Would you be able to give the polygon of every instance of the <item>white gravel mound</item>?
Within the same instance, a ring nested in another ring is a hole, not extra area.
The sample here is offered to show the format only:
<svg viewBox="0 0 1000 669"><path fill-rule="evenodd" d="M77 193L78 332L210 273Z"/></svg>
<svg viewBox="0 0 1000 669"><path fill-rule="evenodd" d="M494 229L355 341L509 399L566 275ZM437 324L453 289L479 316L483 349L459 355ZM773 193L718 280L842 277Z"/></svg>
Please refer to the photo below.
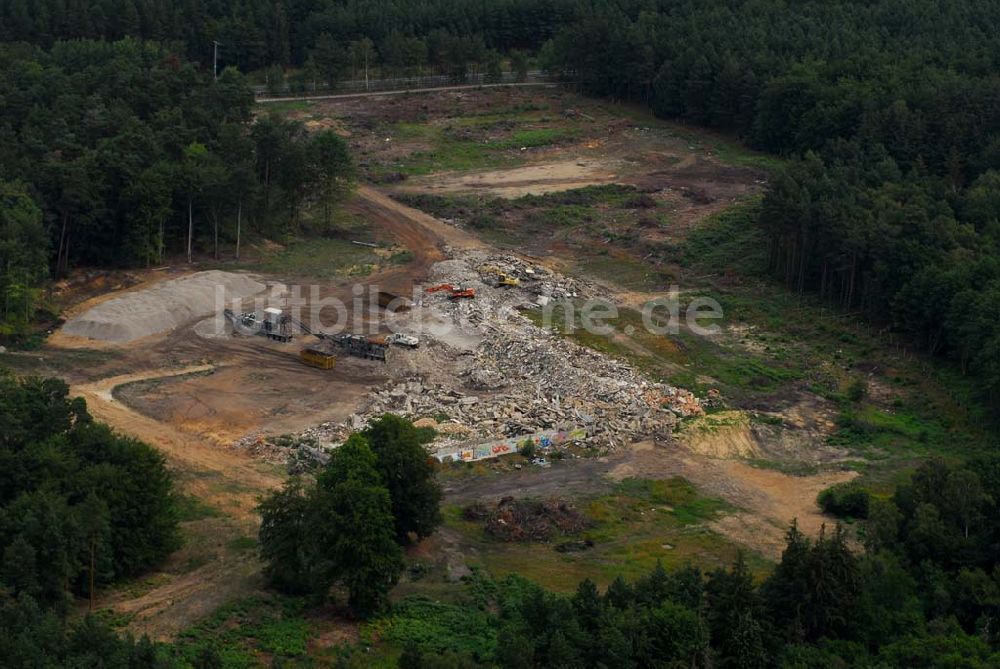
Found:
<svg viewBox="0 0 1000 669"><path fill-rule="evenodd" d="M125 343L151 335L167 331L213 314L217 307L217 291L221 288L225 301L224 306L229 307L234 299L242 299L264 291L266 286L250 275L212 270L158 283L146 289L137 290L106 301L69 320L63 328L64 334L115 343Z"/></svg>

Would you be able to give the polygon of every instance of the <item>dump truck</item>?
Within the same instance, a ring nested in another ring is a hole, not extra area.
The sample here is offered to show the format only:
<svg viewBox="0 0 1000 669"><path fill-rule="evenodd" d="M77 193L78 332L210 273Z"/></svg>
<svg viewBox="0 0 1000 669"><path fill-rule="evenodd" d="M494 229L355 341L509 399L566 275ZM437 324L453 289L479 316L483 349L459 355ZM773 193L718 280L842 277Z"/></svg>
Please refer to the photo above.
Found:
<svg viewBox="0 0 1000 669"><path fill-rule="evenodd" d="M456 301L460 299L472 299L475 297L475 293L474 289L461 287L457 287L452 289L448 297L449 300Z"/></svg>
<svg viewBox="0 0 1000 669"><path fill-rule="evenodd" d="M320 369L328 370L333 368L337 357L327 352L314 348L306 348L300 351L300 360L306 365Z"/></svg>

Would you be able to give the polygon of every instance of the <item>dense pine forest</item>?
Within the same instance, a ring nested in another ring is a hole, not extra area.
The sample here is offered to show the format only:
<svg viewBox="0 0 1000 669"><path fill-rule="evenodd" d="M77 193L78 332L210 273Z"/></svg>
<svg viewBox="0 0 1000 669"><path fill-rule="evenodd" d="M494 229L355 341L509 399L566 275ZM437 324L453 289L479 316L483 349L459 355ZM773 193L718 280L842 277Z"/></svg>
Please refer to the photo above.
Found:
<svg viewBox="0 0 1000 669"><path fill-rule="evenodd" d="M76 597L93 599L96 589L140 573L159 564L180 545L178 498L162 454L145 444L113 433L109 427L93 420L82 400L69 398L67 384L55 379L16 379L0 369L0 501L0 648L5 667L73 666L157 667L158 654L151 642L120 638L93 617L66 625Z"/></svg>
<svg viewBox="0 0 1000 669"><path fill-rule="evenodd" d="M1000 11L998 3L915 3L890 0L876 3L730 3L662 2L657 11L630 13L613 9L586 12L543 47L546 65L590 94L645 103L657 114L735 133L752 146L792 158L791 164L773 179L758 224L768 233L772 272L794 290L815 292L845 309L904 332L925 351L953 357L963 369L978 374L992 403L1000 402L1000 247L1000 75L1000 43L996 32Z"/></svg>
<svg viewBox="0 0 1000 669"><path fill-rule="evenodd" d="M333 133L306 134L301 125L266 116L251 126L252 95L241 73L227 67L217 79L164 45L128 38L115 42L89 40L58 42L46 51L22 43L0 45L0 136L3 140L0 149L0 260L0 290L5 296L0 324L9 335L28 327L44 280L62 277L73 266L131 267L162 263L168 255L210 252L218 258L220 240L235 246L250 231L276 236L298 224L304 199L334 198L353 173L345 143Z"/></svg>

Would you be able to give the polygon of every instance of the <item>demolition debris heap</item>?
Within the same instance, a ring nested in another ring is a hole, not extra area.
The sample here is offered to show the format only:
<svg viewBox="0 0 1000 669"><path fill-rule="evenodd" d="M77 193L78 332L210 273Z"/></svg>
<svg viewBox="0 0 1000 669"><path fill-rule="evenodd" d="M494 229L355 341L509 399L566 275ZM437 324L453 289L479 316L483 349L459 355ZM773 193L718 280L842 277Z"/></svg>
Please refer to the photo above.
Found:
<svg viewBox="0 0 1000 669"><path fill-rule="evenodd" d="M579 345L534 324L518 310L557 300L599 296L601 290L593 284L563 276L513 256L485 255L473 252L434 265L434 278L476 289L476 300L458 303L439 299L432 306L481 333L481 342L457 374L459 383L430 382L419 377L392 382L374 392L352 423L359 427L373 417L389 411L409 417L448 415L447 423L468 428L467 436L485 439L517 436L566 426L585 427L589 444L613 448L640 438L669 436L678 418L703 412L697 398L686 390L648 380L630 365ZM490 285L489 275L517 278L518 286Z"/></svg>
<svg viewBox="0 0 1000 669"><path fill-rule="evenodd" d="M521 310L565 299L586 299L606 293L600 286L561 275L516 257L465 252L433 266L431 281L474 290L475 299L450 300L446 291L427 293L422 306L435 318L454 324L455 331L474 336L475 345L463 350L455 349L444 339L422 334L420 351L412 354L427 356L419 366L389 365L389 373L396 378L373 390L346 422L324 424L301 433L300 438L314 444L325 445L341 441L352 430L362 429L371 419L390 412L433 425L440 435L433 447L438 450L566 428L585 431L583 445L610 450L643 438L668 438L679 418L704 413L700 402L690 391L649 380L629 364L577 344L559 334L535 325Z"/></svg>

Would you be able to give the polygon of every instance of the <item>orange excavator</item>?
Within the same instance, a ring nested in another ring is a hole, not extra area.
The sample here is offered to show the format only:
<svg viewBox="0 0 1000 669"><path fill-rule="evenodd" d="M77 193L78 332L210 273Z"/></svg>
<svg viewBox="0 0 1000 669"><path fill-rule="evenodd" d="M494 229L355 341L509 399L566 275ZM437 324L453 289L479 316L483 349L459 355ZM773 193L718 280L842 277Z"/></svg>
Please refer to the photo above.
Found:
<svg viewBox="0 0 1000 669"><path fill-rule="evenodd" d="M475 292L473 288L457 287L449 283L445 283L439 285L433 286L426 289L426 293L434 293L442 291L449 291L448 300L471 299L475 298Z"/></svg>

